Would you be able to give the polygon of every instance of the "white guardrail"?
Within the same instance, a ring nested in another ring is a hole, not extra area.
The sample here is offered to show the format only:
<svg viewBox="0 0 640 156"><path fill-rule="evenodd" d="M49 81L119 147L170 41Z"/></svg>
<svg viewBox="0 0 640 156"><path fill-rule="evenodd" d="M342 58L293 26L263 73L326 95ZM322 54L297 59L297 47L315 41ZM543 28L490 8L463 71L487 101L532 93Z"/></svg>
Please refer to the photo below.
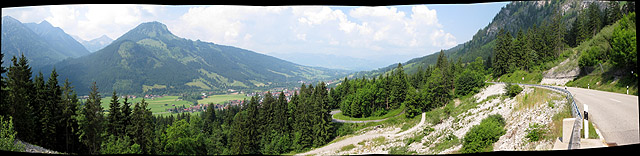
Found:
<svg viewBox="0 0 640 156"><path fill-rule="evenodd" d="M533 84L511 83L512 84L516 84L525 86L529 86L542 87L546 88L567 94L566 99L570 102L573 107L572 108L572 116L576 119L573 126L572 130L572 134L570 139L568 148L569 150L574 149L578 149L580 146L580 131L582 127L582 116L572 95L568 90L561 88L550 86ZM502 84L507 84L504 82L489 82L487 83Z"/></svg>

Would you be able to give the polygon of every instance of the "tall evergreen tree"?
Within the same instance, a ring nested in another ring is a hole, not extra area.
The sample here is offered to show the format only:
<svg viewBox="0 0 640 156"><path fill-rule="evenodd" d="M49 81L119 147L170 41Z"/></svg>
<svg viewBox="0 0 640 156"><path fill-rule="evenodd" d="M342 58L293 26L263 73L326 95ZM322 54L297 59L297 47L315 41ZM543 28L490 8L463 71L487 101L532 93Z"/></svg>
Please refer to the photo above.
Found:
<svg viewBox="0 0 640 156"><path fill-rule="evenodd" d="M408 86L406 75L403 69L402 64L398 63L398 65L392 74L390 93L389 98L389 103L387 107L387 109L394 109L400 107L401 104L404 100Z"/></svg>
<svg viewBox="0 0 640 156"><path fill-rule="evenodd" d="M112 94L111 100L109 104L109 113L107 116L107 123L108 121L107 130L107 135L113 135L117 137L121 136L120 132L122 131L122 115L120 111L121 109L117 94L115 90L114 90Z"/></svg>
<svg viewBox="0 0 640 156"><path fill-rule="evenodd" d="M53 137L52 132L53 127L49 127L49 123L53 120L51 116L51 112L47 106L47 87L45 83L43 74L40 71L34 78L34 94L31 100L33 111L39 113L34 113L33 116L35 120L34 128L38 129L39 133L44 134L40 137L34 143L45 147L50 148L47 144L51 142L51 137Z"/></svg>
<svg viewBox="0 0 640 156"><path fill-rule="evenodd" d="M139 145L141 149L143 154L151 154L155 151L151 151L152 147L153 140L153 131L154 127L152 124L153 120L152 119L152 113L148 107L148 104L143 97L141 102L135 104L134 109L132 115L132 125L133 127L131 133L133 133L133 142Z"/></svg>
<svg viewBox="0 0 640 156"><path fill-rule="evenodd" d="M73 91L73 87L69 81L66 78L62 88L63 95L62 93L62 104L63 112L62 110L61 120L63 123L64 128L64 132L58 135L64 137L58 141L63 141L62 145L64 146L64 151L70 153L78 153L80 149L80 143L78 139L80 137L76 133L79 129L78 122L76 119L77 114L76 113L78 109L78 101L77 94Z"/></svg>
<svg viewBox="0 0 640 156"><path fill-rule="evenodd" d="M9 112L8 106L7 96L6 85L7 87L6 81L4 76L0 76L0 116L7 116ZM6 67L2 66L3 63L4 65L4 59L3 61L4 56L3 52L0 51L0 75L4 75L7 71Z"/></svg>
<svg viewBox="0 0 640 156"><path fill-rule="evenodd" d="M121 105L120 111L122 120L121 125L122 131L120 131L120 134L129 136L129 138L133 138L133 136L128 134L127 131L133 127L131 127L132 123L132 115L131 102L128 101L128 96L124 96L126 97L123 100L122 107Z"/></svg>
<svg viewBox="0 0 640 156"><path fill-rule="evenodd" d="M28 64L28 60L22 54L19 59L13 56L11 60L13 65L9 67L7 74L7 86L9 95L7 99L10 104L8 108L9 112L8 114L13 117L14 126L17 133L17 137L24 141L31 142L36 142L36 137L34 136L36 132L34 127L37 122L33 117L34 116L33 109L33 95L34 89L31 77L31 68Z"/></svg>
<svg viewBox="0 0 640 156"><path fill-rule="evenodd" d="M49 141L50 143L47 147L56 149L60 149L62 148L61 144L54 144L58 142L57 139L62 139L60 133L64 133L64 127L59 125L63 125L62 118L62 112L63 108L61 107L62 99L62 92L57 79L58 75L54 67L51 73L48 80L46 85L47 91L46 106L48 109L50 114L46 115L52 119L48 122L44 123L48 125L45 127L51 128L49 133L51 133L51 137Z"/></svg>
<svg viewBox="0 0 640 156"><path fill-rule="evenodd" d="M102 142L102 138L101 136L104 131L104 122L103 109L100 104L101 104L101 98L99 94L95 81L90 88L89 98L86 101L84 105L81 109L81 114L79 118L79 133L81 142L85 145L89 154L98 154L100 150L100 146Z"/></svg>

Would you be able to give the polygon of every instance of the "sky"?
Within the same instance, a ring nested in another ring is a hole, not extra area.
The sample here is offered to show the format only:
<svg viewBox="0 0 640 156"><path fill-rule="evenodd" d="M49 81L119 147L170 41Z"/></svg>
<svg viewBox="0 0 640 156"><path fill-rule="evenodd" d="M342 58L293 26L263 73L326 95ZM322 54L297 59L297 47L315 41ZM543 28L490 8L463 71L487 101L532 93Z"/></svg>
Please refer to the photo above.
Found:
<svg viewBox="0 0 640 156"><path fill-rule="evenodd" d="M424 56L444 49L448 49L471 39L478 30L484 28L507 2L496 3L444 4L381 6L374 7L340 6L228 6L216 5L212 6L138 5L109 4L75 5L60 5L2 8L2 16L11 16L25 23L39 23L46 20L54 26L62 28L66 33L77 36L84 40L89 40L106 35L114 40L143 22L157 21L164 23L173 34L183 38L233 46L269 55L300 53L312 55L321 54L350 57L381 62L389 64L407 61L412 58Z"/></svg>

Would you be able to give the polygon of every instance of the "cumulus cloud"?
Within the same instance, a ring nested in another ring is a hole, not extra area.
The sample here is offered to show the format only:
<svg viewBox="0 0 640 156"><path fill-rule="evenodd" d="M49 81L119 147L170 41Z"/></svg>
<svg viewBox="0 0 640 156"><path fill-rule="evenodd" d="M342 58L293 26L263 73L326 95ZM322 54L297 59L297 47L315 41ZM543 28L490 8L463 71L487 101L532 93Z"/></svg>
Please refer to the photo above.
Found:
<svg viewBox="0 0 640 156"><path fill-rule="evenodd" d="M188 7L184 6L134 5L63 5L61 6L44 6L24 8L21 12L16 9L2 9L3 15L8 14L22 21L26 20L45 19L55 26L61 27L68 33L79 36L84 39L93 39L105 34L112 38L116 38L143 22L158 21L165 23L172 32L178 36L194 40L201 40L218 44L230 45L265 53L323 53L361 58L376 56L400 55L418 57L443 49L449 48L457 44L455 36L443 30L438 18L436 10L430 9L424 5L406 6L412 9L403 11L396 6L366 7L292 6L272 6L268 7L250 6L200 6ZM183 8L184 12L175 13L176 8Z"/></svg>

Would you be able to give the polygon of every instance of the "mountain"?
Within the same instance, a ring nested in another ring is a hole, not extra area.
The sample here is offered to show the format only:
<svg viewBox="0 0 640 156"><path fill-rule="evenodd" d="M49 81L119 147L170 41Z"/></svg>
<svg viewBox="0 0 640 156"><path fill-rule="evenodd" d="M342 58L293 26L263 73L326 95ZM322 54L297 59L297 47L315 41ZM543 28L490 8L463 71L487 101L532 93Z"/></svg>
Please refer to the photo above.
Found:
<svg viewBox="0 0 640 156"><path fill-rule="evenodd" d="M88 51L72 38L59 28L54 27L49 24L46 21L39 24L24 24L17 20L9 16L4 16L2 19L2 34L1 39L2 52L5 54L3 66L8 67L11 62L12 56L19 56L23 53L29 60L31 67L36 68L53 64L67 58L78 57L89 53Z"/></svg>
<svg viewBox="0 0 640 156"><path fill-rule="evenodd" d="M495 43L496 36L500 28L511 34L516 34L519 29L525 31L535 25L539 27L547 22L551 22L554 11L561 11L562 18L561 19L565 24L565 30L568 30L571 25L576 18L577 14L592 3L596 3L603 11L609 1L570 0L568 1L522 1L512 2L503 7L493 19L485 28L481 29L473 36L471 40L449 49L443 51L448 58L456 61L460 59L462 63L472 62L476 57L482 57L485 61L492 55ZM409 60L409 61L402 63L405 72L410 73L415 73L420 66L424 67L435 64L438 56L439 52L434 52L433 54L427 55ZM352 77L363 77L361 76L371 77L388 72L396 67L398 64L393 64L376 70L358 72L349 76Z"/></svg>
<svg viewBox="0 0 640 156"><path fill-rule="evenodd" d="M114 41L112 39L105 35L101 35L103 36L87 41L83 40L77 37L76 38L85 48L91 52L95 52L105 47Z"/></svg>
<svg viewBox="0 0 640 156"><path fill-rule="evenodd" d="M312 66L329 68L334 69L339 69L355 71L371 70L387 64L379 61L372 60L368 59L363 59L345 56L340 56L328 54L321 54L299 53L276 53L271 55L290 61L294 63L308 66Z"/></svg>
<svg viewBox="0 0 640 156"><path fill-rule="evenodd" d="M268 86L272 87L287 84L295 84L299 81L310 81L326 79L330 79L347 74L345 70L335 70L323 68L303 66L266 55L235 47L181 38L171 33L164 24L157 22L150 22L141 24L126 33L101 50L79 58L71 59L55 64L61 80L67 78L77 86L76 90L82 95L88 93L88 88L92 82L96 82L102 93L116 90L121 93L164 92L173 92L186 91L238 89Z"/></svg>
<svg viewBox="0 0 640 156"><path fill-rule="evenodd" d="M84 55L89 54L89 51L81 44L68 34L64 32L61 28L52 26L50 23L45 20L38 24L34 23L25 23L24 25L31 29L31 30L37 34L52 46L52 48L56 49L63 53L66 56L75 57L79 57Z"/></svg>

